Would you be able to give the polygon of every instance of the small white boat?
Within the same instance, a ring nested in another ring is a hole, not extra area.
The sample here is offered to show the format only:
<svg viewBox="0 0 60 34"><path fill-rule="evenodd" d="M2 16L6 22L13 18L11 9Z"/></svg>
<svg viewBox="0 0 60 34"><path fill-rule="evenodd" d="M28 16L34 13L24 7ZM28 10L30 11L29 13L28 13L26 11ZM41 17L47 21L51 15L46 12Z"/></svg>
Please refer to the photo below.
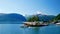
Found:
<svg viewBox="0 0 60 34"><path fill-rule="evenodd" d="M60 25L60 23L55 23L58 25Z"/></svg>

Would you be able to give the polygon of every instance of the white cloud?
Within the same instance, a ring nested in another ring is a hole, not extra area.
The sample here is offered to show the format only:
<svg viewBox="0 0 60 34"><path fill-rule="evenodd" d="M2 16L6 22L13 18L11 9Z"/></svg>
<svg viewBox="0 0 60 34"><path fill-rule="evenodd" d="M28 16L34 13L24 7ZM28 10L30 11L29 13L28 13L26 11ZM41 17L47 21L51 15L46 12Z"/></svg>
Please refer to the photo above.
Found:
<svg viewBox="0 0 60 34"><path fill-rule="evenodd" d="M43 14L43 12L39 10L40 11L36 11L36 14Z"/></svg>
<svg viewBox="0 0 60 34"><path fill-rule="evenodd" d="M46 15L46 13L44 13L44 12L39 10L38 12L37 10L35 14L41 14L44 15L42 14Z"/></svg>
<svg viewBox="0 0 60 34"><path fill-rule="evenodd" d="M42 14L42 12L40 11L35 12L38 14Z"/></svg>

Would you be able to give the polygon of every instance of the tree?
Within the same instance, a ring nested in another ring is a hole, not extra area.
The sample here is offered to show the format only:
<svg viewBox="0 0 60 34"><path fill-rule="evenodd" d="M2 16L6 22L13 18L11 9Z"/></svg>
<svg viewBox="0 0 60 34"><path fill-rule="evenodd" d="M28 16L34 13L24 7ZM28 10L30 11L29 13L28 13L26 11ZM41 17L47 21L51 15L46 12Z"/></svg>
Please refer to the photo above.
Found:
<svg viewBox="0 0 60 34"><path fill-rule="evenodd" d="M55 21L53 22L60 20L60 14L59 14L51 21Z"/></svg>
<svg viewBox="0 0 60 34"><path fill-rule="evenodd" d="M60 14L58 14L55 19L58 20L60 20Z"/></svg>
<svg viewBox="0 0 60 34"><path fill-rule="evenodd" d="M31 22L38 21L39 21L39 17L36 15L37 16L33 15L35 16L29 17L27 21Z"/></svg>

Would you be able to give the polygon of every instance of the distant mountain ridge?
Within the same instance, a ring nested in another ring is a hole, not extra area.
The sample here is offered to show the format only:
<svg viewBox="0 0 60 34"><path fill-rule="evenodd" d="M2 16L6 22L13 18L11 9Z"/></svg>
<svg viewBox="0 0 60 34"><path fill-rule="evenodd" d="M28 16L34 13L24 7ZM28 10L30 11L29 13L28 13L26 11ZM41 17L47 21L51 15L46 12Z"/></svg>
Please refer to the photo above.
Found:
<svg viewBox="0 0 60 34"><path fill-rule="evenodd" d="M56 17L57 16L52 15L48 15L40 14L34 14L36 15L31 15L27 17L38 16L40 21L49 21Z"/></svg>
<svg viewBox="0 0 60 34"><path fill-rule="evenodd" d="M21 22L26 21L25 17L22 15L20 14L13 13L9 14L0 14L0 22L3 21L20 21Z"/></svg>
<svg viewBox="0 0 60 34"><path fill-rule="evenodd" d="M49 21L53 19L54 18L56 17L53 15L47 15L37 14L41 22L42 21Z"/></svg>

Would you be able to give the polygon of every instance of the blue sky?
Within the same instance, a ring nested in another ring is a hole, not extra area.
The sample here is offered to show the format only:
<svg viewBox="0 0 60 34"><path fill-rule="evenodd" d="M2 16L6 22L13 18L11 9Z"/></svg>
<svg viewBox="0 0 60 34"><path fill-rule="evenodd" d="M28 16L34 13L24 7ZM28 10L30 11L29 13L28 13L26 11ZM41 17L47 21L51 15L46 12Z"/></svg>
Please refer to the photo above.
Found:
<svg viewBox="0 0 60 34"><path fill-rule="evenodd" d="M60 0L0 0L0 13L16 13L24 15L29 15L38 13L50 15L56 15L60 13Z"/></svg>

